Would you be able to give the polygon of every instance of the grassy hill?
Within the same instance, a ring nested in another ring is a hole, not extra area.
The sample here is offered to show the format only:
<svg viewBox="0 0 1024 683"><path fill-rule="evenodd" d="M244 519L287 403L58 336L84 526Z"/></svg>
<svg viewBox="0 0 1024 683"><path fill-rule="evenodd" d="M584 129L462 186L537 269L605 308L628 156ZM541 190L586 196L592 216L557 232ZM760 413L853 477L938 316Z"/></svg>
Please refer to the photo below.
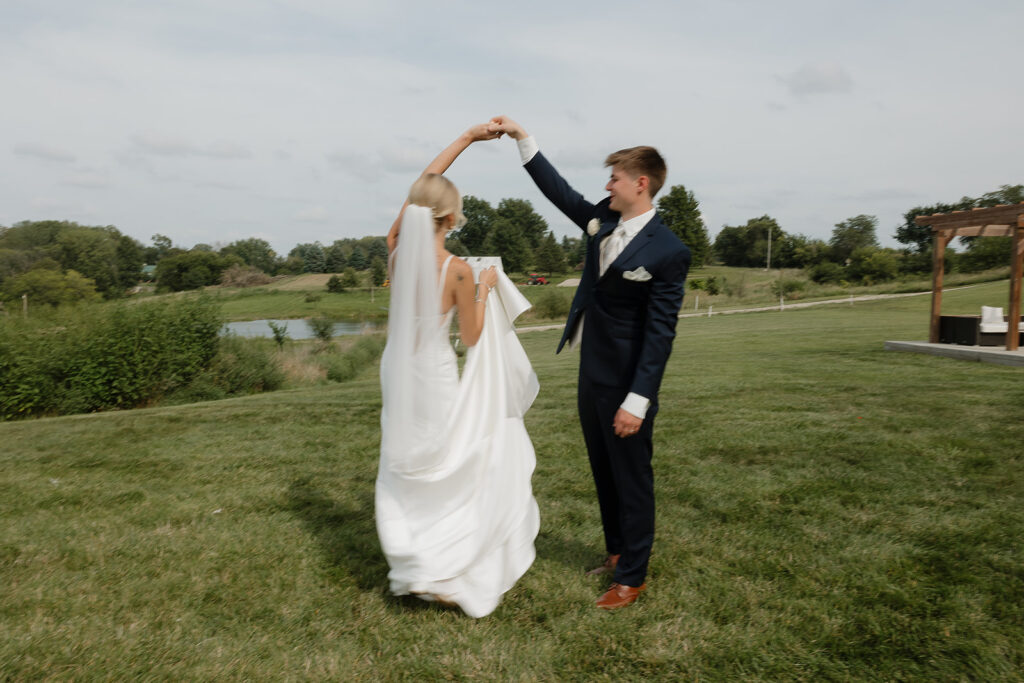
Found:
<svg viewBox="0 0 1024 683"><path fill-rule="evenodd" d="M537 561L491 616L474 621L455 611L391 596L372 518L380 403L375 365L350 382L193 405L0 424L0 669L5 679L226 680L923 680L1018 680L1024 667L1024 377L1020 369L883 351L885 339L922 339L928 326L927 296L846 306L681 320L657 418L655 466L659 521L648 592L631 609L605 614L592 606L605 584L583 573L602 556L597 508L574 411L576 356L553 353L558 331L522 335L543 387L526 421L539 458L533 486L543 515ZM970 311L1007 296L1003 282L948 293L946 306Z"/></svg>

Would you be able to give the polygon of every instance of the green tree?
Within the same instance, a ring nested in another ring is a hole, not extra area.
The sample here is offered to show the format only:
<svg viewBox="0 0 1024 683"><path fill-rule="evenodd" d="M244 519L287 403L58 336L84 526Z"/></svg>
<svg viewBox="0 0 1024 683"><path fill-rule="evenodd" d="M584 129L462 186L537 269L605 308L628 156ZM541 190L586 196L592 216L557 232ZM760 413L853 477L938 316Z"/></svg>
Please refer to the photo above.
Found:
<svg viewBox="0 0 1024 683"><path fill-rule="evenodd" d="M470 255L479 255L483 253L484 245L497 216L495 211L487 201L468 195L463 198L463 213L467 220L464 226L458 230L453 232L452 237L458 240Z"/></svg>
<svg viewBox="0 0 1024 683"><path fill-rule="evenodd" d="M343 271L347 263L346 250L346 244L341 240L335 240L330 246L325 248L326 262L327 272L335 273L339 273Z"/></svg>
<svg viewBox="0 0 1024 683"><path fill-rule="evenodd" d="M144 249L140 242L126 235L118 234L115 252L115 257L117 265L118 279L118 290L125 291L139 283L142 276L141 272L144 264Z"/></svg>
<svg viewBox="0 0 1024 683"><path fill-rule="evenodd" d="M496 210L497 217L506 220L518 229L527 242L529 249L536 249L548 231L548 224L540 215L536 213L528 200L507 198L501 200Z"/></svg>
<svg viewBox="0 0 1024 683"><path fill-rule="evenodd" d="M234 255L223 256L214 252L190 251L162 259L157 265L156 278L158 289L165 291L183 291L218 284L224 270L233 264L242 263L241 259Z"/></svg>
<svg viewBox="0 0 1024 683"><path fill-rule="evenodd" d="M58 258L64 270L75 270L95 282L96 289L108 298L123 294L124 288L121 283L118 258L118 239L121 234L112 228L95 228L76 226L62 229L56 238L59 247ZM136 281L141 265L133 274Z"/></svg>
<svg viewBox="0 0 1024 683"><path fill-rule="evenodd" d="M226 256L232 254L237 256L247 265L257 268L267 274L274 274L277 267L278 258L268 241L258 238L248 238L233 242L220 250L221 254Z"/></svg>
<svg viewBox="0 0 1024 683"><path fill-rule="evenodd" d="M289 253L289 258L293 257L297 257L301 259L303 263L302 272L307 273L321 273L326 272L327 266L327 259L322 245L318 242L296 245Z"/></svg>
<svg viewBox="0 0 1024 683"><path fill-rule="evenodd" d="M1008 266L1011 262L1012 245L1013 237L1003 236L977 237L967 244L966 252L958 255L956 260L957 268L964 272L976 272Z"/></svg>
<svg viewBox="0 0 1024 683"><path fill-rule="evenodd" d="M833 253L833 260L839 263L845 263L856 250L868 247L878 247L876 231L878 221L876 217L862 214L851 218L835 225L829 243Z"/></svg>
<svg viewBox="0 0 1024 683"><path fill-rule="evenodd" d="M899 255L893 250L867 246L863 246L854 250L850 256L850 264L848 268L848 279L852 281L857 280L864 284L871 284L889 281L897 277L900 267Z"/></svg>
<svg viewBox="0 0 1024 683"><path fill-rule="evenodd" d="M565 271L565 260L563 251L559 246L553 233L549 231L539 245L535 252L535 257L536 267L540 270L548 273L549 277L552 273Z"/></svg>
<svg viewBox="0 0 1024 683"><path fill-rule="evenodd" d="M15 302L26 294L30 305L46 305L55 306L100 299L93 282L73 270L63 274L56 270L37 268L5 280L3 288L3 299Z"/></svg>
<svg viewBox="0 0 1024 683"><path fill-rule="evenodd" d="M806 268L828 259L830 251L827 243L822 240L809 238L801 234L792 235L784 234L774 243L778 246L773 247L773 263L782 268Z"/></svg>
<svg viewBox="0 0 1024 683"><path fill-rule="evenodd" d="M362 247L356 246L352 251L348 259L348 266L357 270L366 270L369 266L369 261Z"/></svg>
<svg viewBox="0 0 1024 683"><path fill-rule="evenodd" d="M739 267L763 267L767 265L769 234L773 244L785 238L785 234L774 219L765 215L760 217L751 219L743 226L724 226L716 237L713 247L714 254L724 265Z"/></svg>
<svg viewBox="0 0 1024 683"><path fill-rule="evenodd" d="M531 260L531 256L528 242L518 227L506 219L496 218L483 248L487 254L501 256L504 269L508 272L523 272L528 266Z"/></svg>
<svg viewBox="0 0 1024 683"><path fill-rule="evenodd" d="M370 270L371 272L371 280L374 286L379 287L383 284L387 276L385 265L383 260L379 258L374 258L371 264Z"/></svg>
<svg viewBox="0 0 1024 683"><path fill-rule="evenodd" d="M9 228L0 228L0 248L4 248L30 252L44 249L56 244L56 239L59 232L68 227L77 227L77 224L65 221L45 220L47 221L23 221L15 224Z"/></svg>
<svg viewBox="0 0 1024 683"><path fill-rule="evenodd" d="M585 259L586 251L586 240L581 237L574 237L564 236L560 244L564 257L570 268L575 268L581 265Z"/></svg>
<svg viewBox="0 0 1024 683"><path fill-rule="evenodd" d="M1017 185L1003 185L997 190L985 194L976 200L976 206L980 208L985 208L1008 204L1018 204L1024 201L1024 185L1019 184Z"/></svg>
<svg viewBox="0 0 1024 683"><path fill-rule="evenodd" d="M379 260L386 263L388 255L386 240L380 237L371 237L367 242L366 248L367 256L372 266L374 260Z"/></svg>
<svg viewBox="0 0 1024 683"><path fill-rule="evenodd" d="M145 262L151 264L155 264L164 258L181 253L185 250L174 248L171 238L158 233L151 236L152 246L144 248L144 254Z"/></svg>
<svg viewBox="0 0 1024 683"><path fill-rule="evenodd" d="M691 250L693 267L699 267L704 264L708 256L711 246L706 227L701 215L698 201L692 192L687 190L683 185L675 185L657 201L657 211L666 224Z"/></svg>
<svg viewBox="0 0 1024 683"><path fill-rule="evenodd" d="M359 286L359 279L356 271L352 266L346 268L341 277L341 286L345 288L354 288Z"/></svg>
<svg viewBox="0 0 1024 683"><path fill-rule="evenodd" d="M28 271L33 262L31 252L6 248L0 248L0 286L7 279L20 273Z"/></svg>
<svg viewBox="0 0 1024 683"><path fill-rule="evenodd" d="M974 207L976 200L966 196L954 203L939 203L927 206L918 206L909 210L903 215L904 223L897 228L895 235L897 241L908 246L914 253L931 253L933 246L933 233L931 227L927 225L918 225L915 220L916 216L927 216L939 213L949 213L955 211L968 210Z"/></svg>

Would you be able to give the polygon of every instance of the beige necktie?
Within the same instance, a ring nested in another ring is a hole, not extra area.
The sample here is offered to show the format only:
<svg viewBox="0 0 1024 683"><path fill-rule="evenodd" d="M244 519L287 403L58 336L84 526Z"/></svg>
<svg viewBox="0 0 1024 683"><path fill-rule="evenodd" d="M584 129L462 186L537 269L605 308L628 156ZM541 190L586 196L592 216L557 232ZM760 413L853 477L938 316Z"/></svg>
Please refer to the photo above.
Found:
<svg viewBox="0 0 1024 683"><path fill-rule="evenodd" d="M603 276L610 265L618 256L624 247L626 235L625 230L622 225L618 225L609 236L604 239L601 246L601 253L600 274Z"/></svg>

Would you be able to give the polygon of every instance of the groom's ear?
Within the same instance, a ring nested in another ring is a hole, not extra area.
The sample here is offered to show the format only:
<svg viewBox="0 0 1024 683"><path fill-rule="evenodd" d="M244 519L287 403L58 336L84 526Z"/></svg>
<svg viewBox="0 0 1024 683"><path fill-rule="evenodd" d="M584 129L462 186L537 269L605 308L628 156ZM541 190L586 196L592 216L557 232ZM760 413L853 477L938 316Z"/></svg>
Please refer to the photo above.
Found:
<svg viewBox="0 0 1024 683"><path fill-rule="evenodd" d="M636 178L637 186L641 193L645 193L650 197L650 180L648 176L644 175L640 175L640 176Z"/></svg>

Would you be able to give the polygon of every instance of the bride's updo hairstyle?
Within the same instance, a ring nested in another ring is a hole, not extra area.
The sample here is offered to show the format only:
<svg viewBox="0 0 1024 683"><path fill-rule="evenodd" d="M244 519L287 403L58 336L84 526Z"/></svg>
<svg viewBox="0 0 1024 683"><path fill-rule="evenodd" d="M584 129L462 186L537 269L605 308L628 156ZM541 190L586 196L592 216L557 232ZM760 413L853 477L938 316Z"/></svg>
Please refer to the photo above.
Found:
<svg viewBox="0 0 1024 683"><path fill-rule="evenodd" d="M446 217L454 215L455 219L452 226L455 230L465 224L466 220L462 212L462 199L455 185L447 178L442 175L433 173L421 176L412 186L409 192L408 203L430 208L435 222L435 230L442 230L446 228Z"/></svg>

